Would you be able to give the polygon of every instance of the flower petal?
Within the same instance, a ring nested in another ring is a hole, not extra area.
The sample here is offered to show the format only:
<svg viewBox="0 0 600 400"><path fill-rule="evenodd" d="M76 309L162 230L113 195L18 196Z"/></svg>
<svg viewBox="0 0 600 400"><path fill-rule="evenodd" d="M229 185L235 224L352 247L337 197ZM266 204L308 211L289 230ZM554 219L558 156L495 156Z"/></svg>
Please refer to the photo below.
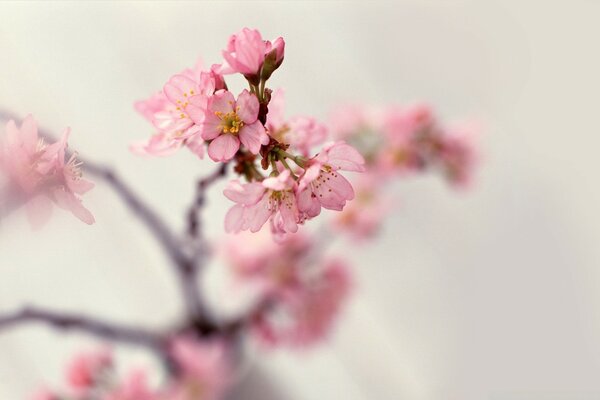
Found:
<svg viewBox="0 0 600 400"><path fill-rule="evenodd" d="M258 154L262 145L265 145L269 143L269 138L265 130L263 124L258 121L249 125L244 125L241 129L239 133L239 138L243 145L253 154Z"/></svg>
<svg viewBox="0 0 600 400"><path fill-rule="evenodd" d="M251 93L246 90L244 90L238 97L236 105L238 106L236 111L238 115L244 123L249 124L254 123L257 119L260 107L258 99L255 95Z"/></svg>
<svg viewBox="0 0 600 400"><path fill-rule="evenodd" d="M222 134L212 141L208 147L208 153L210 157L213 161L227 161L231 159L235 155L239 148L240 143L238 138L230 134Z"/></svg>

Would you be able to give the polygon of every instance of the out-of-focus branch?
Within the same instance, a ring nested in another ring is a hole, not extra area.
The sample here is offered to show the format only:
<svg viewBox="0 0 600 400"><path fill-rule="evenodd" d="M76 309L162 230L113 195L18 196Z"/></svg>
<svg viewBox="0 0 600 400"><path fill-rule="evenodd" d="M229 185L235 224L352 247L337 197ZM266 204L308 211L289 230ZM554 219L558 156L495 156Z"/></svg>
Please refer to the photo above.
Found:
<svg viewBox="0 0 600 400"><path fill-rule="evenodd" d="M222 163L219 167L214 170L211 174L197 181L195 196L192 204L189 208L187 215L188 216L187 233L190 237L195 238L200 235L202 226L200 215L200 211L205 202L206 192L207 188L219 179L226 176L227 172L227 163Z"/></svg>
<svg viewBox="0 0 600 400"><path fill-rule="evenodd" d="M98 320L81 315L71 315L33 307L25 307L22 309L8 314L0 315L0 331L29 323L37 322L42 323L60 330L68 330L84 332L96 337L112 341L117 342L146 347L161 354L164 350L164 341L161 336L150 331L136 328L129 327Z"/></svg>

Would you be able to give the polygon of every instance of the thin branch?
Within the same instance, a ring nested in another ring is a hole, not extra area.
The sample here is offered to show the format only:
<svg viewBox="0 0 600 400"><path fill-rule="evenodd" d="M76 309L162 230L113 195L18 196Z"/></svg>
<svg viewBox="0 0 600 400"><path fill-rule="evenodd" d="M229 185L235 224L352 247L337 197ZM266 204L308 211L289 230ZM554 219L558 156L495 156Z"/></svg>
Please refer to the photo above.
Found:
<svg viewBox="0 0 600 400"><path fill-rule="evenodd" d="M199 180L196 185L196 191L194 200L187 213L188 217L187 232L189 236L195 238L199 236L201 231L201 226L200 211L205 202L206 192L207 188L219 179L226 176L228 163L223 163L209 175Z"/></svg>
<svg viewBox="0 0 600 400"><path fill-rule="evenodd" d="M83 332L99 338L149 348L160 353L163 351L164 344L161 336L146 330L123 326L94 319L81 315L71 315L42 309L33 307L24 307L23 309L4 315L0 315L0 331L6 329L16 327L28 323L37 322L42 323L60 330L70 330Z"/></svg>

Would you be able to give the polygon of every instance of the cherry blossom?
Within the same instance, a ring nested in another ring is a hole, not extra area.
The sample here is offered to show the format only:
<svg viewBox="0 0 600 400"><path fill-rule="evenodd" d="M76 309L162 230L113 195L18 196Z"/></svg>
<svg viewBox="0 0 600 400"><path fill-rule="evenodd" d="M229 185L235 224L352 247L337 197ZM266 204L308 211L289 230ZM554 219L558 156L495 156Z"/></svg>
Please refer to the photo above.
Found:
<svg viewBox="0 0 600 400"><path fill-rule="evenodd" d="M29 219L34 227L38 227L44 224L50 216L52 209L52 202L71 212L78 218L89 225L95 222L92 213L83 206L80 196L86 193L94 187L93 183L82 178L81 164L77 159L76 153L67 156L67 141L71 130L66 129L60 141L47 145L44 140L39 137L37 125L32 116L28 116L23 120L20 130L12 120L7 123L6 130L6 137L3 144L2 167L12 183L12 189L21 193L16 196L21 198L25 205Z"/></svg>
<svg viewBox="0 0 600 400"><path fill-rule="evenodd" d="M267 50L267 46L258 30L253 30L248 28L244 28L239 32L231 36L229 39L227 47L222 53L223 57L227 64L228 72L233 74L233 72L251 76L258 75L265 59L265 54Z"/></svg>
<svg viewBox="0 0 600 400"><path fill-rule="evenodd" d="M225 228L227 232L238 232L242 230L249 230L253 232L258 232L270 217L285 231L293 233L298 230L299 215L296 200L296 184L292 178L289 170L284 170L277 176L268 178L259 183L242 184L238 181L232 181L224 192L225 197L237 203L230 209L225 218Z"/></svg>
<svg viewBox="0 0 600 400"><path fill-rule="evenodd" d="M259 103L257 97L245 89L238 97L237 102L229 91L220 91L207 100L206 111L195 116L202 129L201 134L203 139L210 141L208 152L213 161L228 161L238 152L241 142L251 153L255 154L259 152L261 145L268 144L269 140L263 125L258 119Z"/></svg>

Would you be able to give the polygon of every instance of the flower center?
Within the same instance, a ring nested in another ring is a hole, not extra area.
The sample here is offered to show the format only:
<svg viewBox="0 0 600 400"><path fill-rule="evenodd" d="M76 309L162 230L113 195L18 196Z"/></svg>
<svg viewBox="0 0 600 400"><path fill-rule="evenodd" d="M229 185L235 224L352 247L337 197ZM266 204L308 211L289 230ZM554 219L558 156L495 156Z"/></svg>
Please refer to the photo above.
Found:
<svg viewBox="0 0 600 400"><path fill-rule="evenodd" d="M244 126L244 122L240 118L236 112L237 111L232 111L228 113L224 113L219 111L215 111L215 115L221 119L221 125L223 133L228 133L235 134L239 133L240 129Z"/></svg>
<svg viewBox="0 0 600 400"><path fill-rule="evenodd" d="M81 167L84 163L77 159L77 153L73 153L67 163L66 166L74 180L78 180L82 178L82 172Z"/></svg>

